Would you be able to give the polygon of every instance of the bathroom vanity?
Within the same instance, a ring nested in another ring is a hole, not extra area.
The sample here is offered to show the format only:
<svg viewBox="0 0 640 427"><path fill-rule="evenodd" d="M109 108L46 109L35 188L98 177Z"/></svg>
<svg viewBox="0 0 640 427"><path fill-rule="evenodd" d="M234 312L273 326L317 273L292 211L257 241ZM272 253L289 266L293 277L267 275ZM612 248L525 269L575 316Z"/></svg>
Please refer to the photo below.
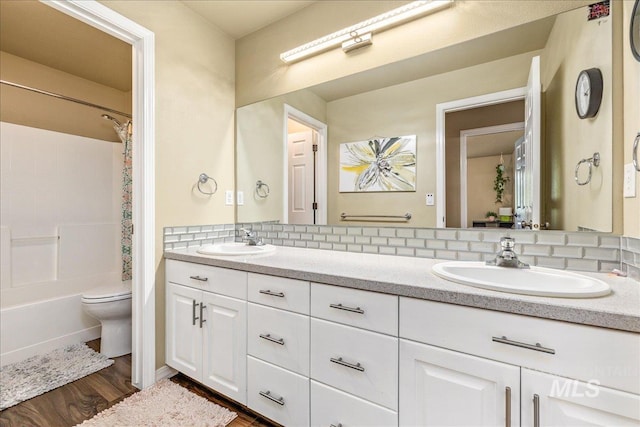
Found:
<svg viewBox="0 0 640 427"><path fill-rule="evenodd" d="M608 297L575 299L524 296L473 288L440 279L429 272L437 260L280 247L267 256L214 257L199 255L194 248L166 252L166 280L167 364L222 394L283 425L343 426L474 425L510 426L527 425L640 425L640 288L634 280L597 274L614 290Z"/></svg>

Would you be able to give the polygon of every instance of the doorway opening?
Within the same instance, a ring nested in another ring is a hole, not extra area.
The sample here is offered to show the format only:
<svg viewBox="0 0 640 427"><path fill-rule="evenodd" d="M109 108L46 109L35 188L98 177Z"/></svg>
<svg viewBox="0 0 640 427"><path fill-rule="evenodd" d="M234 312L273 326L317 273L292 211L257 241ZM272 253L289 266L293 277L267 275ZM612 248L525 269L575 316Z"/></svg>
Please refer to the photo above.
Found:
<svg viewBox="0 0 640 427"><path fill-rule="evenodd" d="M326 224L327 219L326 174L326 155L327 125L315 119L303 112L285 104L284 177L283 198L284 202L283 222L291 224Z"/></svg>

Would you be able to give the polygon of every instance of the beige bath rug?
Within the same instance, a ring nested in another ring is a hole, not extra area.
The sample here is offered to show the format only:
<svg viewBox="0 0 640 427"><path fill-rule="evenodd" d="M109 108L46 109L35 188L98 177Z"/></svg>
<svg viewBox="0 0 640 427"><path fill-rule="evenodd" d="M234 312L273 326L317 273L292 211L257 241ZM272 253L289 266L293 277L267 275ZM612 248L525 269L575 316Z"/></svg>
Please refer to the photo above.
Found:
<svg viewBox="0 0 640 427"><path fill-rule="evenodd" d="M103 411L79 425L86 427L147 426L165 426L170 427L177 426L220 427L225 426L238 416L237 414L189 391L183 387L165 379L144 390L136 393L117 404Z"/></svg>

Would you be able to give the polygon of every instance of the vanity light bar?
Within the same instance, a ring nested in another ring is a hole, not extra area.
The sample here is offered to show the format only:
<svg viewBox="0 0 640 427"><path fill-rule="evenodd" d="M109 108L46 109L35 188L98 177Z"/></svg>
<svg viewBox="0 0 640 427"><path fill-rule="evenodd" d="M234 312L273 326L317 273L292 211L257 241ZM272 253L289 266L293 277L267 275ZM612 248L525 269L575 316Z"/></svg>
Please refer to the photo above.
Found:
<svg viewBox="0 0 640 427"><path fill-rule="evenodd" d="M327 35L283 53L279 56L284 63L290 63L319 53L363 35L391 27L418 17L422 15L442 9L451 5L454 0L426 0L422 1L414 1L403 6Z"/></svg>

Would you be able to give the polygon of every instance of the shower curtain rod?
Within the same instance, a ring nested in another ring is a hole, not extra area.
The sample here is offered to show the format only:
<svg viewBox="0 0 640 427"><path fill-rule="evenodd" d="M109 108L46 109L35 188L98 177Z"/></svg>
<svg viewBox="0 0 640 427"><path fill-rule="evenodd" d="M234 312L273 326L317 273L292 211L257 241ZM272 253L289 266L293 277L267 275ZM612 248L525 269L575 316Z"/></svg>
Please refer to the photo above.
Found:
<svg viewBox="0 0 640 427"><path fill-rule="evenodd" d="M69 101L113 113L129 118L133 117L129 114L103 106L78 99L62 95L23 85L3 80L0 80L0 83L10 86L26 90L60 99Z"/></svg>

